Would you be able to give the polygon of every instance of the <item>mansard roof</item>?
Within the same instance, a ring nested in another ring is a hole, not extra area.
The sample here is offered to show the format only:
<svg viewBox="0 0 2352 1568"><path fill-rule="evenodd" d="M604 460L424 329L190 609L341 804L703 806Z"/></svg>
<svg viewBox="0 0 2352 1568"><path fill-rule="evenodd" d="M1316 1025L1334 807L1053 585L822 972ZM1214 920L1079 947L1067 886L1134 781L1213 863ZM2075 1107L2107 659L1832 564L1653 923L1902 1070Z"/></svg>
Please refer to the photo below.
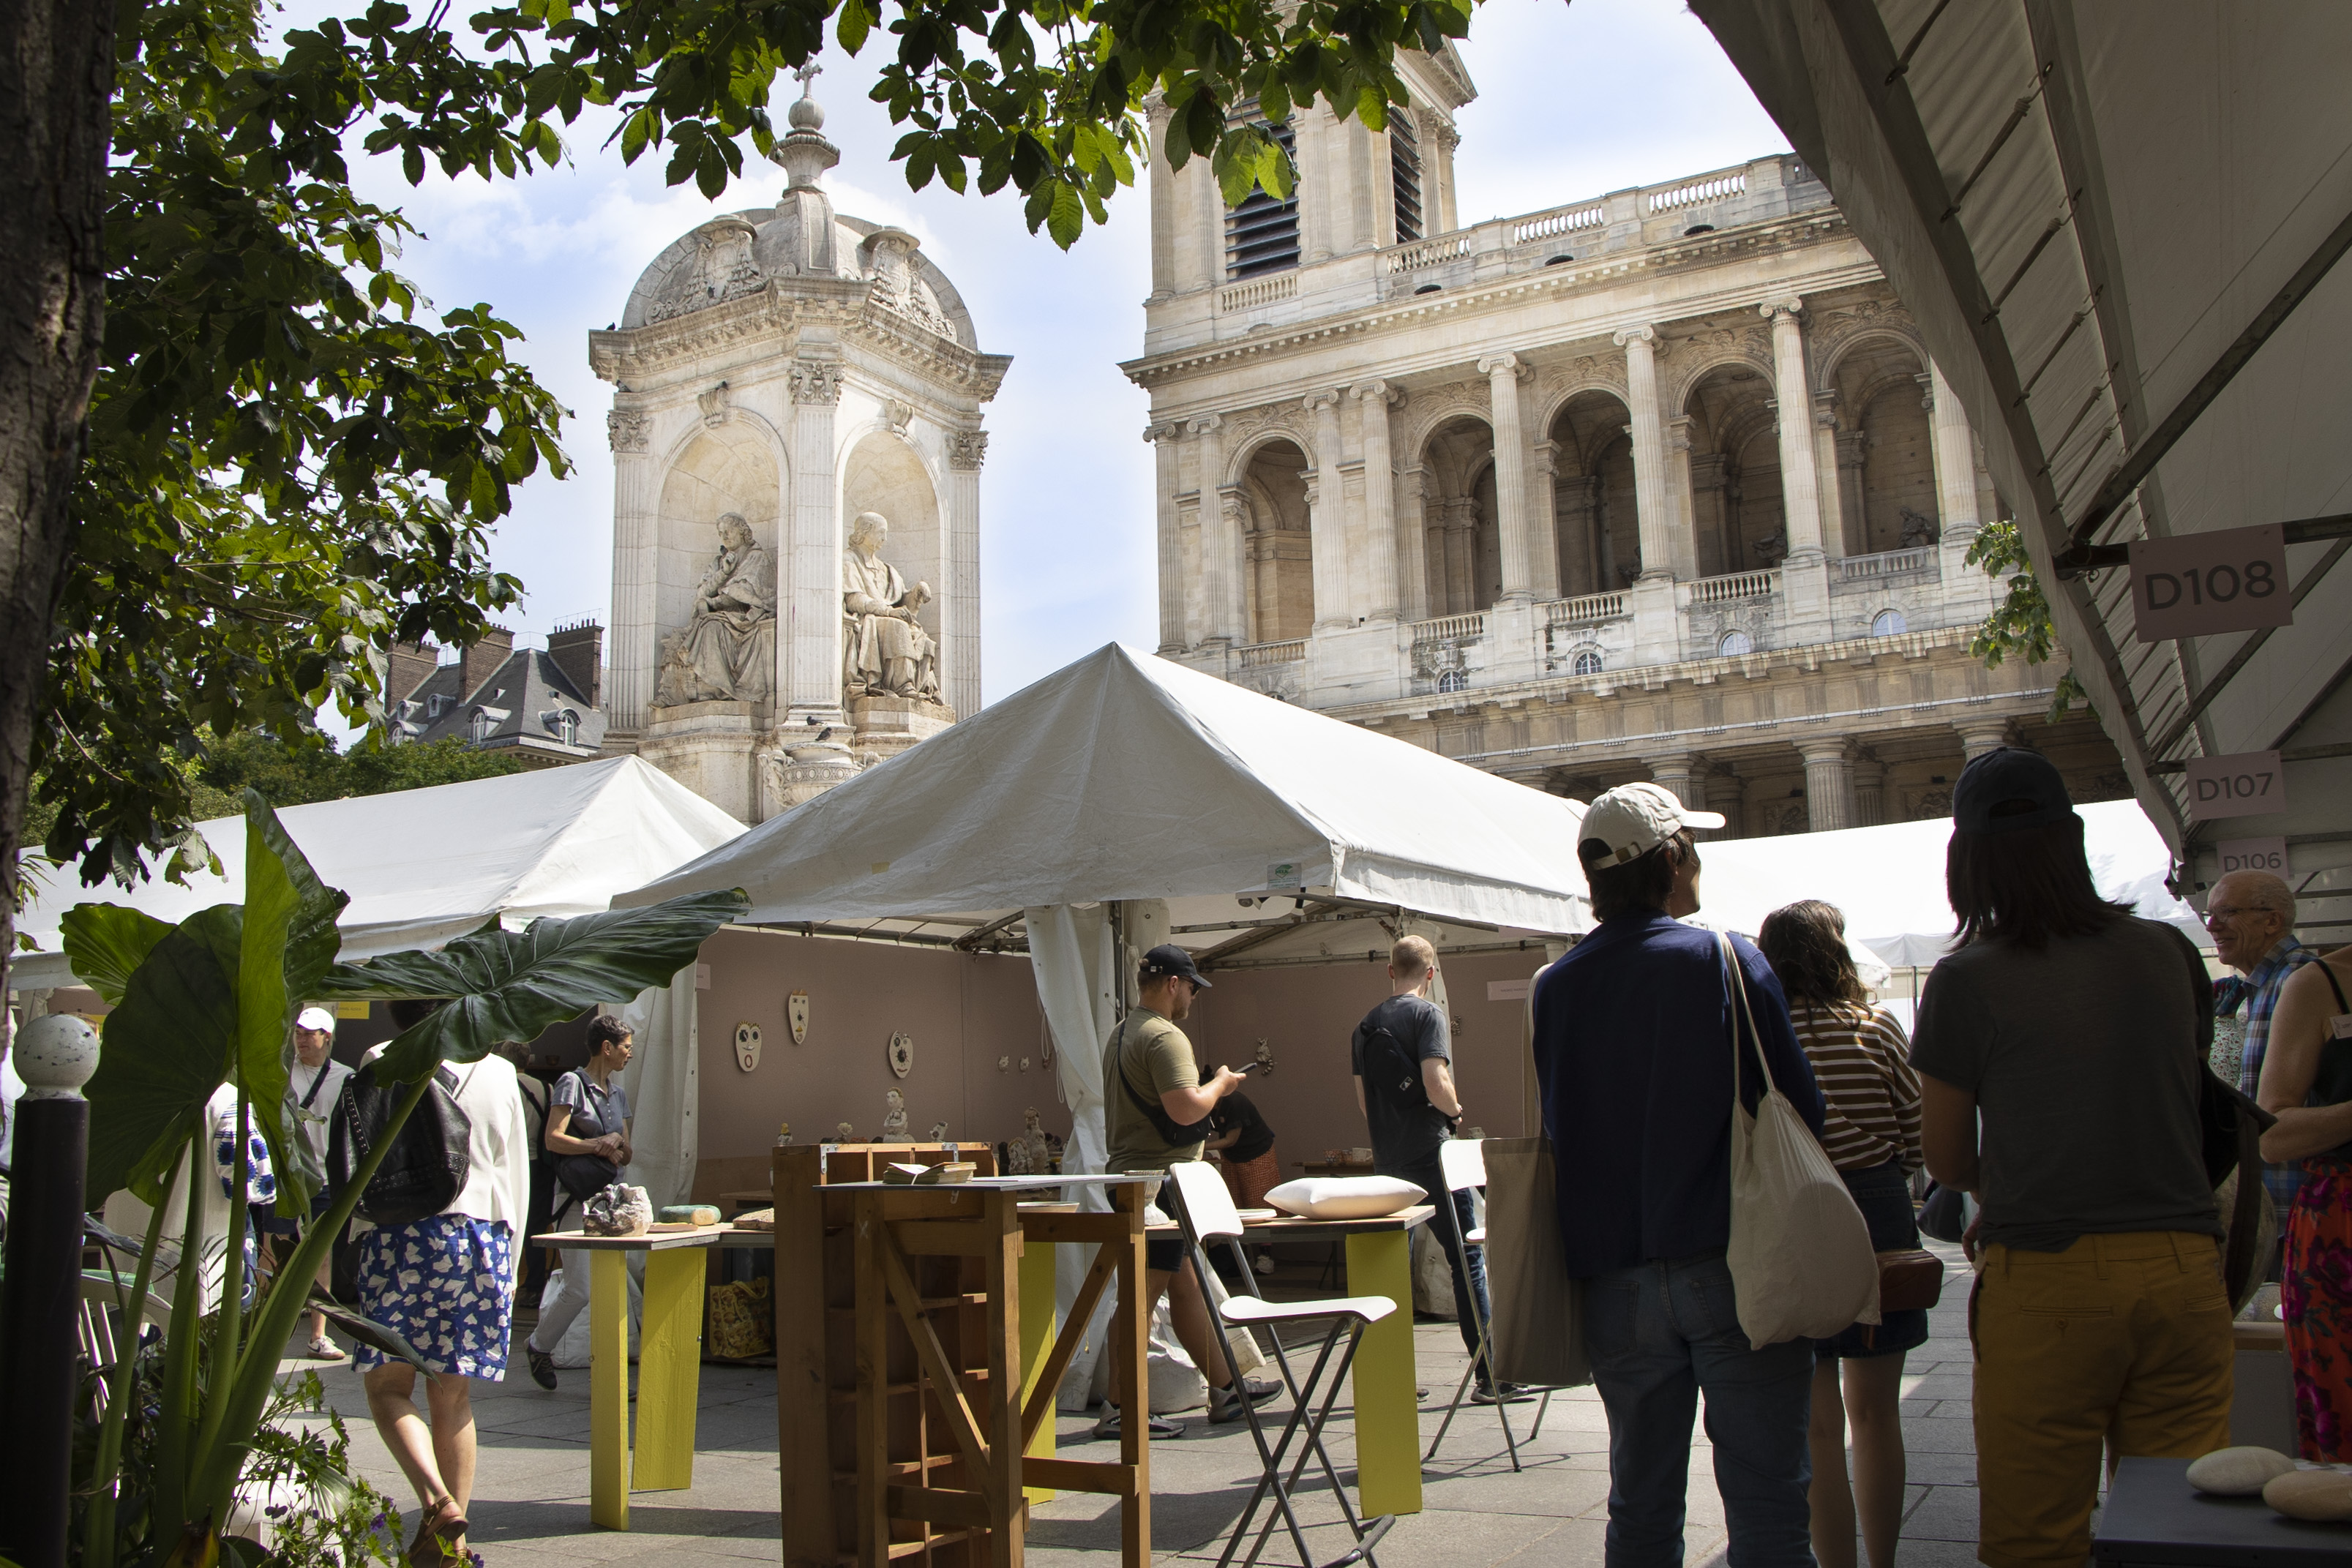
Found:
<svg viewBox="0 0 2352 1568"><path fill-rule="evenodd" d="M596 756L606 727L605 715L577 691L545 649L516 649L499 667L469 691L463 689L464 663L443 664L392 708L391 727L395 743L427 743L455 737L486 749L509 748L561 759ZM574 739L568 744L562 737L566 714L576 722ZM478 713L490 720L488 733L478 735L474 723Z"/></svg>

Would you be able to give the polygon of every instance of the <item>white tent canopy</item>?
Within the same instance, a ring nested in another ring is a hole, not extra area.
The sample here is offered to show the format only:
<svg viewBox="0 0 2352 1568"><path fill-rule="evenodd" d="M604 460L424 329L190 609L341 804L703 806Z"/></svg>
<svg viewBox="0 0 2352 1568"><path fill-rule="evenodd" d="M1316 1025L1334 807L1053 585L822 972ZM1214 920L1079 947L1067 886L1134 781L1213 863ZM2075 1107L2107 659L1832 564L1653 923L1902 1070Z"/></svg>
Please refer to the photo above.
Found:
<svg viewBox="0 0 2352 1568"><path fill-rule="evenodd" d="M1849 938L1891 967L1931 967L1949 950L1955 920L1945 892L1945 857L1953 825L1948 818L1875 827L1710 843L1703 847L1700 920L1708 925L1753 935L1769 912L1801 899L1817 899L1837 905L1846 915ZM2169 850L2135 800L2086 804L2076 809L2085 823L2085 847L2096 885L2105 897L2132 904L2137 915L2175 925L2202 948L2211 942L2196 913L2165 888Z"/></svg>
<svg viewBox="0 0 2352 1568"><path fill-rule="evenodd" d="M1917 325L1938 371L1937 395L1958 398L2048 591L2058 632L2149 817L2201 886L2217 879L2221 841L2284 836L2306 933L2352 926L2352 573L2340 561L2352 549L2352 380L2341 371L2352 324L2352 109L2342 69L2352 50L2352 8L2336 0L2116 0L1948 6L1932 0L1692 0L1697 11L1885 271ZM2124 546L2259 525L2284 525L2293 625L2152 642L2138 639ZM2191 758L2280 750L2284 810L2202 822L2192 815L2184 773Z"/></svg>
<svg viewBox="0 0 2352 1568"><path fill-rule="evenodd" d="M1580 807L1425 750L1109 644L932 738L616 902L639 904L693 891L740 886L751 896L748 923L884 922L886 933L971 930L988 916L1028 907L1116 901L1211 899L1227 926L1244 924L1237 896L1303 894L1489 926L1561 934L1587 928L1583 876L1574 853ZM1171 912L1178 927L1198 925L1181 905Z"/></svg>
<svg viewBox="0 0 2352 1568"><path fill-rule="evenodd" d="M612 897L741 835L743 825L646 762L627 757L441 786L289 807L278 816L324 883L352 895L339 922L345 961L445 942L497 916L516 926L541 916L569 916L605 910ZM36 989L73 984L58 937L63 913L81 902L117 902L173 924L213 904L242 902L246 826L239 816L198 824L222 865L221 875L199 872L183 886L154 877L132 889L81 887L69 871L51 872L17 925L40 948L11 962L10 986Z"/></svg>

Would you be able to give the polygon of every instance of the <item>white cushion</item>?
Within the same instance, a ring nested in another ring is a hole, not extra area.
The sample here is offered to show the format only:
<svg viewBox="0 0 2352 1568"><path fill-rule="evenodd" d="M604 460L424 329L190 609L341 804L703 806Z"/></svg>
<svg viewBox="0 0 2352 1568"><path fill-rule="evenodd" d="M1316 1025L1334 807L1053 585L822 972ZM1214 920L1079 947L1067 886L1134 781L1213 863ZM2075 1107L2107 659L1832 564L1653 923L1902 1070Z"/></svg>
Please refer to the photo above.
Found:
<svg viewBox="0 0 2352 1568"><path fill-rule="evenodd" d="M1425 1196L1424 1188L1390 1176L1337 1177L1305 1177L1279 1185L1265 1194L1266 1203L1291 1214L1316 1219L1355 1219L1382 1218L1421 1202Z"/></svg>

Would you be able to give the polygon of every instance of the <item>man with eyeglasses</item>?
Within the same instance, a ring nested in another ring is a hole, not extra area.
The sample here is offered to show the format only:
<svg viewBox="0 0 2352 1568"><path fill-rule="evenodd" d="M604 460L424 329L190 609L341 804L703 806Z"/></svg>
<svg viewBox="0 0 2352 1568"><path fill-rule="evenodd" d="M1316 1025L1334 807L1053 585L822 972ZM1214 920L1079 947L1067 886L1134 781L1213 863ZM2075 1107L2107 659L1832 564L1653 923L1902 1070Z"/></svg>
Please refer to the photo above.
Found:
<svg viewBox="0 0 2352 1568"><path fill-rule="evenodd" d="M2258 1088L2273 1009L2289 976L2318 956L2293 936L2296 904L2294 892L2284 880L2267 872L2228 873L2210 890L2205 922L2221 963L2240 972L2219 982L2214 990L2216 1017L2225 1019L2242 1017L2244 1031L2238 1083L2250 1095ZM2281 1235L2304 1175L2299 1161L2264 1166L2264 1182L2276 1207Z"/></svg>

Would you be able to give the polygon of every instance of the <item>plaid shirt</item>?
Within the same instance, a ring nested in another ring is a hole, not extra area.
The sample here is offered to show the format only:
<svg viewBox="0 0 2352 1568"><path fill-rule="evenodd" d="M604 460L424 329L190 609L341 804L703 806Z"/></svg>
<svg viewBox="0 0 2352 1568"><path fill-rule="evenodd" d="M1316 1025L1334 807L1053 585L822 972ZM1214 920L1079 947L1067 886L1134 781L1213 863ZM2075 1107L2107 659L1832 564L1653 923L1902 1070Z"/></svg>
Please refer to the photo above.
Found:
<svg viewBox="0 0 2352 1568"><path fill-rule="evenodd" d="M2316 960L2318 955L2287 934L2242 979L2232 976L2215 988L2215 1007L2218 1016L2231 1017L2243 1006L2245 1025L2240 1086L2249 1096L2257 1092L2273 1010L2287 978L2300 967ZM2264 1181L2281 1212L2282 1226L2304 1177L2300 1162L2265 1166Z"/></svg>

